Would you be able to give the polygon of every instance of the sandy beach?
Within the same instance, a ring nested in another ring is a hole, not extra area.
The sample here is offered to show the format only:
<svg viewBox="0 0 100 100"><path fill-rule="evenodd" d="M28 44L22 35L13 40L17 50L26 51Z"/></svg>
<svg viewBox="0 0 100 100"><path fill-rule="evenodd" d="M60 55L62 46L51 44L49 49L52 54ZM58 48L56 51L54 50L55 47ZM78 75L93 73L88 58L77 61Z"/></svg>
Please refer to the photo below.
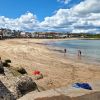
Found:
<svg viewBox="0 0 100 100"><path fill-rule="evenodd" d="M32 71L37 70L39 70L43 75L43 79L37 80L35 80L38 86L45 90L49 89L63 86L67 86L75 82L94 82L100 80L100 67L99 65L89 64L84 63L76 61L69 59L66 57L64 57L63 53L60 53L53 50L55 48L50 47L44 43L48 43L51 41L60 41L58 40L37 39L10 39L8 40L1 40L0 43L0 55L2 58L3 59L10 59L12 60L12 64L10 64L14 67L24 67L30 76L33 78Z"/></svg>

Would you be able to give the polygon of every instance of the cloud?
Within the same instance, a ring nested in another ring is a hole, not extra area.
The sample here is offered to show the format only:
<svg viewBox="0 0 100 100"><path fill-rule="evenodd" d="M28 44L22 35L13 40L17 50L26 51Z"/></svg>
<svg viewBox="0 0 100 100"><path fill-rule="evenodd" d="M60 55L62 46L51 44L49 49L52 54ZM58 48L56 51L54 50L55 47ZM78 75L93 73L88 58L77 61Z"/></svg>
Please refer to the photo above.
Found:
<svg viewBox="0 0 100 100"><path fill-rule="evenodd" d="M27 13L22 15L18 18L14 19L7 18L3 16L0 16L0 27L8 28L13 29L21 30L26 31L53 31L70 32L75 32L73 33L80 32L89 32L100 33L100 11L99 7L100 5L100 1L98 0L85 0L83 1L82 1L78 4L72 7L73 8L65 9L60 9L57 11L56 12L53 16L49 16L45 17L43 21L39 22L41 21L37 20L37 16L33 14L30 12Z"/></svg>
<svg viewBox="0 0 100 100"><path fill-rule="evenodd" d="M46 17L42 23L41 21L41 26L43 26L48 29L54 28L56 31L58 28L58 31L62 31L62 30L66 32L66 31L75 32L75 31L78 32L99 32L100 30L100 11L99 7L100 5L100 1L98 0L85 0L83 1L69 9L59 9L56 13L56 14L50 17Z"/></svg>
<svg viewBox="0 0 100 100"><path fill-rule="evenodd" d="M100 13L100 8L99 10L100 4L100 0L85 0L81 2L79 2L81 3L77 5L72 8L72 10L75 10L73 11L79 13L77 14L82 14L95 13Z"/></svg>
<svg viewBox="0 0 100 100"><path fill-rule="evenodd" d="M61 2L62 3L67 4L72 0L57 0L57 2Z"/></svg>
<svg viewBox="0 0 100 100"><path fill-rule="evenodd" d="M39 23L37 19L36 20L36 15L33 15L33 14L29 12L25 14L20 16L19 18L13 19L7 18L3 16L0 16L0 27L12 29L19 30L24 30L22 31L26 30L24 31L28 30L26 31L31 30L36 30L36 26L37 28Z"/></svg>

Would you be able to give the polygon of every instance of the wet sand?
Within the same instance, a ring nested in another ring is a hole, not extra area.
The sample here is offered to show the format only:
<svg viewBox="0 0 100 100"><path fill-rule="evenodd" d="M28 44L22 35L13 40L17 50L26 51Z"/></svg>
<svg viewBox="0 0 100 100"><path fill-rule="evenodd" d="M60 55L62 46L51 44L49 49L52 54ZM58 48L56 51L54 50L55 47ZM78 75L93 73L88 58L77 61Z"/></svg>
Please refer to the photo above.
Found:
<svg viewBox="0 0 100 100"><path fill-rule="evenodd" d="M10 40L1 40L0 43L0 55L2 58L3 59L10 59L12 60L12 64L10 64L14 67L18 67L20 66L25 68L30 76L33 78L32 71L37 70L41 71L42 75L43 73L44 78L39 80L35 80L39 87L40 87L45 90L49 89L63 86L67 86L75 82L94 82L100 80L100 66L98 65L92 64L88 64L78 61L79 60L70 59L62 53L53 50L56 49L51 47L52 46L46 45L51 41L58 41L60 40L49 39L51 40L43 39L12 39Z"/></svg>

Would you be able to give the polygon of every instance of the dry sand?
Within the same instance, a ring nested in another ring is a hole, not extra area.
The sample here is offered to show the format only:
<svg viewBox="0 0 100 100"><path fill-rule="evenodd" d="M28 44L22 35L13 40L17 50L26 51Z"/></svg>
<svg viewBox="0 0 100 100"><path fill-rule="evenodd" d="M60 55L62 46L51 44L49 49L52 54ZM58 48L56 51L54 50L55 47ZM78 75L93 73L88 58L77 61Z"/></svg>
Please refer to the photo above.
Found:
<svg viewBox="0 0 100 100"><path fill-rule="evenodd" d="M18 67L20 66L25 68L30 76L33 78L32 71L36 70L40 70L44 77L43 79L37 80L36 81L37 84L43 89L49 89L63 86L67 86L75 82L94 82L100 80L100 67L99 65L87 64L69 59L66 57L64 57L62 53L56 52L51 49L46 45L43 45L43 42L55 41L56 40L51 40L27 39L12 39L10 40L1 40L0 43L0 55L2 58L3 59L10 59L12 60L12 64L10 64L14 67ZM57 39L56 41L58 41Z"/></svg>

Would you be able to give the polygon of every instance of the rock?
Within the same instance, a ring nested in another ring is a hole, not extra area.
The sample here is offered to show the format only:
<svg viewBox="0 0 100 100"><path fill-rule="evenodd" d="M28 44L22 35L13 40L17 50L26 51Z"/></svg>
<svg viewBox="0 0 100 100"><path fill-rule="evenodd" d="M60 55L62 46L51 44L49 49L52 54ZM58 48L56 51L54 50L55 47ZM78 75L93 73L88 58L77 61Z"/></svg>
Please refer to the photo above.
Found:
<svg viewBox="0 0 100 100"><path fill-rule="evenodd" d="M14 67L10 67L8 68L11 73L12 73L14 77L22 76L22 74L20 74Z"/></svg>
<svg viewBox="0 0 100 100"><path fill-rule="evenodd" d="M1 57L0 60L0 100L15 100L19 98L25 94L32 91L37 92L38 92L38 89L36 84L32 79L32 78L27 75L22 75L27 73L25 69L21 67L17 68L17 69L12 67L8 67L11 66L7 63L11 63L11 60L7 59L9 60L5 60L5 62L2 62Z"/></svg>
<svg viewBox="0 0 100 100"><path fill-rule="evenodd" d="M4 61L3 64L4 67L10 67L9 63L11 63L11 61L12 60L8 59Z"/></svg>
<svg viewBox="0 0 100 100"><path fill-rule="evenodd" d="M2 61L0 61L0 74L4 74L4 70Z"/></svg>
<svg viewBox="0 0 100 100"><path fill-rule="evenodd" d="M31 91L38 92L37 86L35 82L27 75L22 76L18 76L16 77L12 75L14 74L11 74L9 68L5 67L6 69L5 68L6 72L6 73L7 74L3 75L1 73L0 78L2 85L0 85L0 100L12 100L20 98L22 96L27 93ZM6 88L3 88L4 87ZM3 98L5 99L2 99Z"/></svg>
<svg viewBox="0 0 100 100"><path fill-rule="evenodd" d="M0 97L4 98L2 99L5 100L14 100L22 96L20 92L17 88L15 81L16 79L15 78L11 76L11 77L5 75L4 77L4 75L0 75L0 80L1 78L0 85ZM2 100L1 98L0 100Z"/></svg>
<svg viewBox="0 0 100 100"><path fill-rule="evenodd" d="M14 96L4 84L0 81L0 100L15 100L15 97Z"/></svg>
<svg viewBox="0 0 100 100"><path fill-rule="evenodd" d="M9 68L5 67L4 67L4 72L7 77L14 77L10 69L9 71Z"/></svg>
<svg viewBox="0 0 100 100"><path fill-rule="evenodd" d="M43 77L43 75L41 74L37 74L39 75L34 75L34 79L37 80L44 78Z"/></svg>
<svg viewBox="0 0 100 100"><path fill-rule="evenodd" d="M10 65L8 63L4 62L3 61L3 66L6 67L10 67Z"/></svg>
<svg viewBox="0 0 100 100"><path fill-rule="evenodd" d="M11 63L11 60L10 59L6 59L5 62L7 63Z"/></svg>
<svg viewBox="0 0 100 100"><path fill-rule="evenodd" d="M22 67L17 67L16 70L21 74L27 74L26 70Z"/></svg>
<svg viewBox="0 0 100 100"><path fill-rule="evenodd" d="M17 83L17 87L18 89L21 93L23 95L29 92L33 91L37 89L37 86L35 82L33 82L33 80L29 77L26 75L24 76L22 76L18 78Z"/></svg>

